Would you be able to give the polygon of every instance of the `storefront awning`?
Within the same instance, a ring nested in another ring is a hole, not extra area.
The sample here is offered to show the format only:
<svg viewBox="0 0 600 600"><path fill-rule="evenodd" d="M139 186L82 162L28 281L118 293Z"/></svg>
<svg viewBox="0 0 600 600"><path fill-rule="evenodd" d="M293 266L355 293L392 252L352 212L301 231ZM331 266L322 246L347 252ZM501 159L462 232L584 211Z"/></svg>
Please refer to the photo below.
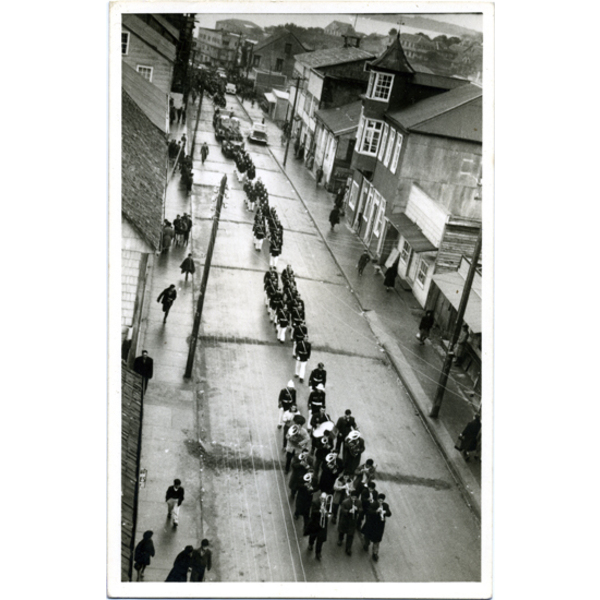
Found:
<svg viewBox="0 0 600 600"><path fill-rule="evenodd" d="M457 272L434 274L433 280L443 294L457 311L458 310L464 287L465 279ZM463 320L468 324L471 330L475 333L481 333L481 325L482 303L480 293L481 291L472 286Z"/></svg>
<svg viewBox="0 0 600 600"><path fill-rule="evenodd" d="M277 99L272 93L268 92L267 91L264 95L268 102L272 104L276 104L277 103Z"/></svg>
<svg viewBox="0 0 600 600"><path fill-rule="evenodd" d="M397 228L401 236L403 236L413 249L413 251L419 253L437 250L435 246L425 235L422 231L411 219L407 217L405 213L396 213L388 216L388 220Z"/></svg>

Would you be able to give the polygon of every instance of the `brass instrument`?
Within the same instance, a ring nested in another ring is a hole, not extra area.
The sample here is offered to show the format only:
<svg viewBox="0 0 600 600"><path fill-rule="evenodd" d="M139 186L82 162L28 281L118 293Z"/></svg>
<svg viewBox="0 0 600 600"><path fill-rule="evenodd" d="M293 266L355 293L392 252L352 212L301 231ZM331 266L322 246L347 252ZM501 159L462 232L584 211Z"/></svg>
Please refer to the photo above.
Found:
<svg viewBox="0 0 600 600"><path fill-rule="evenodd" d="M320 519L320 527L325 528L327 521L328 516L332 514L333 495L327 495L323 493L321 496Z"/></svg>
<svg viewBox="0 0 600 600"><path fill-rule="evenodd" d="M360 451L360 441L361 435L359 431L355 430L349 433L345 440L346 445L350 454L353 456L357 456Z"/></svg>

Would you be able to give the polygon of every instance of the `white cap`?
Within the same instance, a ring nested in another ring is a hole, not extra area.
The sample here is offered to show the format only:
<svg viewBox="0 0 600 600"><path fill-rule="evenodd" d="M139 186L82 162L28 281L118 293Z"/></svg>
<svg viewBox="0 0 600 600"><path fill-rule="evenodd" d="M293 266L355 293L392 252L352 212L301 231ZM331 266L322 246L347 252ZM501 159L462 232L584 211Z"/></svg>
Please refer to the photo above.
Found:
<svg viewBox="0 0 600 600"><path fill-rule="evenodd" d="M294 388L295 386L293 380L289 380L287 386L289 388Z"/></svg>
<svg viewBox="0 0 600 600"><path fill-rule="evenodd" d="M325 389L323 385L324 384L318 384L316 387L317 390L324 391Z"/></svg>

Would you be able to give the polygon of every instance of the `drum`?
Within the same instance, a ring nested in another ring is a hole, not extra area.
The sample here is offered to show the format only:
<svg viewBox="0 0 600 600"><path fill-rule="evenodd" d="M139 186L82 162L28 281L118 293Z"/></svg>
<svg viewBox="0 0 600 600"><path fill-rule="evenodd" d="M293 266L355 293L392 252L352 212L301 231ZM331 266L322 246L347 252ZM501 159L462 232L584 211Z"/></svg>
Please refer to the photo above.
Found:
<svg viewBox="0 0 600 600"><path fill-rule="evenodd" d="M324 436L325 431L333 431L335 424L331 421L325 421L313 430L312 434L314 438L320 438Z"/></svg>

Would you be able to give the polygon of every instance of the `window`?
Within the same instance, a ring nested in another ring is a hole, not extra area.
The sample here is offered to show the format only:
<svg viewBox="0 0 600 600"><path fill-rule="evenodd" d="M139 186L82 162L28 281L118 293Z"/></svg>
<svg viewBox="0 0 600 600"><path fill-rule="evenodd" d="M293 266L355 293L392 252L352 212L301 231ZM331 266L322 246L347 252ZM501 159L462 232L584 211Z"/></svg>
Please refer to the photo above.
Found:
<svg viewBox="0 0 600 600"><path fill-rule="evenodd" d="M385 199L381 196L381 201L379 206L379 210L377 214L373 229L373 233L376 237L380 236L383 219L385 213L386 203Z"/></svg>
<svg viewBox="0 0 600 600"><path fill-rule="evenodd" d="M367 95L369 98L382 101L388 101L390 96L394 79L394 75L385 73L373 72L370 79Z"/></svg>
<svg viewBox="0 0 600 600"><path fill-rule="evenodd" d="M386 152L385 153L385 159L384 157L383 165L387 168L389 164L393 148L394 148L395 139L396 135L396 130L392 130L390 134L390 137Z"/></svg>
<svg viewBox="0 0 600 600"><path fill-rule="evenodd" d="M353 180L351 190L348 202L349 206L351 209L355 209L359 186L357 182Z"/></svg>
<svg viewBox="0 0 600 600"><path fill-rule="evenodd" d="M362 134L365 120L363 114L363 110L361 107L361 116L359 120L359 124L356 137L357 142L359 142L362 138Z"/></svg>
<svg viewBox="0 0 600 600"><path fill-rule="evenodd" d="M374 195L374 188L368 184L364 191L364 195L366 198L362 213L363 220L366 222L369 220L369 216Z"/></svg>
<svg viewBox="0 0 600 600"><path fill-rule="evenodd" d="M290 56L292 51L292 44L290 43L286 43L284 53L285 51L286 56Z"/></svg>
<svg viewBox="0 0 600 600"><path fill-rule="evenodd" d="M420 286L424 288L430 264L421 258L417 275L417 280Z"/></svg>
<svg viewBox="0 0 600 600"><path fill-rule="evenodd" d="M404 239L403 245L400 256L400 261L405 264L408 264L409 258L410 260L410 255L412 250L410 244L405 240Z"/></svg>
<svg viewBox="0 0 600 600"><path fill-rule="evenodd" d="M129 37L130 36L129 32L122 32L122 55L128 55Z"/></svg>
<svg viewBox="0 0 600 600"><path fill-rule="evenodd" d="M285 61L281 58L278 58L276 61L275 71L277 72L281 72L283 68L284 62Z"/></svg>
<svg viewBox="0 0 600 600"><path fill-rule="evenodd" d="M360 153L376 156L378 151L379 143L383 127L383 123L379 121L375 121L370 119L365 119L363 138L361 142L360 149Z"/></svg>
<svg viewBox="0 0 600 600"><path fill-rule="evenodd" d="M261 56L257 55L256 54L253 58L253 67L258 68L260 67Z"/></svg>
<svg viewBox="0 0 600 600"><path fill-rule="evenodd" d="M396 144L392 161L390 168L391 172L395 174L399 159L403 138L402 133L401 135L398 131L397 135Z"/></svg>
<svg viewBox="0 0 600 600"><path fill-rule="evenodd" d="M389 125L385 124L381 143L378 158L381 161L383 157L389 130Z"/></svg>
<svg viewBox="0 0 600 600"><path fill-rule="evenodd" d="M150 82L152 82L153 68L148 66L138 65L137 66L137 72L139 73L146 79Z"/></svg>

